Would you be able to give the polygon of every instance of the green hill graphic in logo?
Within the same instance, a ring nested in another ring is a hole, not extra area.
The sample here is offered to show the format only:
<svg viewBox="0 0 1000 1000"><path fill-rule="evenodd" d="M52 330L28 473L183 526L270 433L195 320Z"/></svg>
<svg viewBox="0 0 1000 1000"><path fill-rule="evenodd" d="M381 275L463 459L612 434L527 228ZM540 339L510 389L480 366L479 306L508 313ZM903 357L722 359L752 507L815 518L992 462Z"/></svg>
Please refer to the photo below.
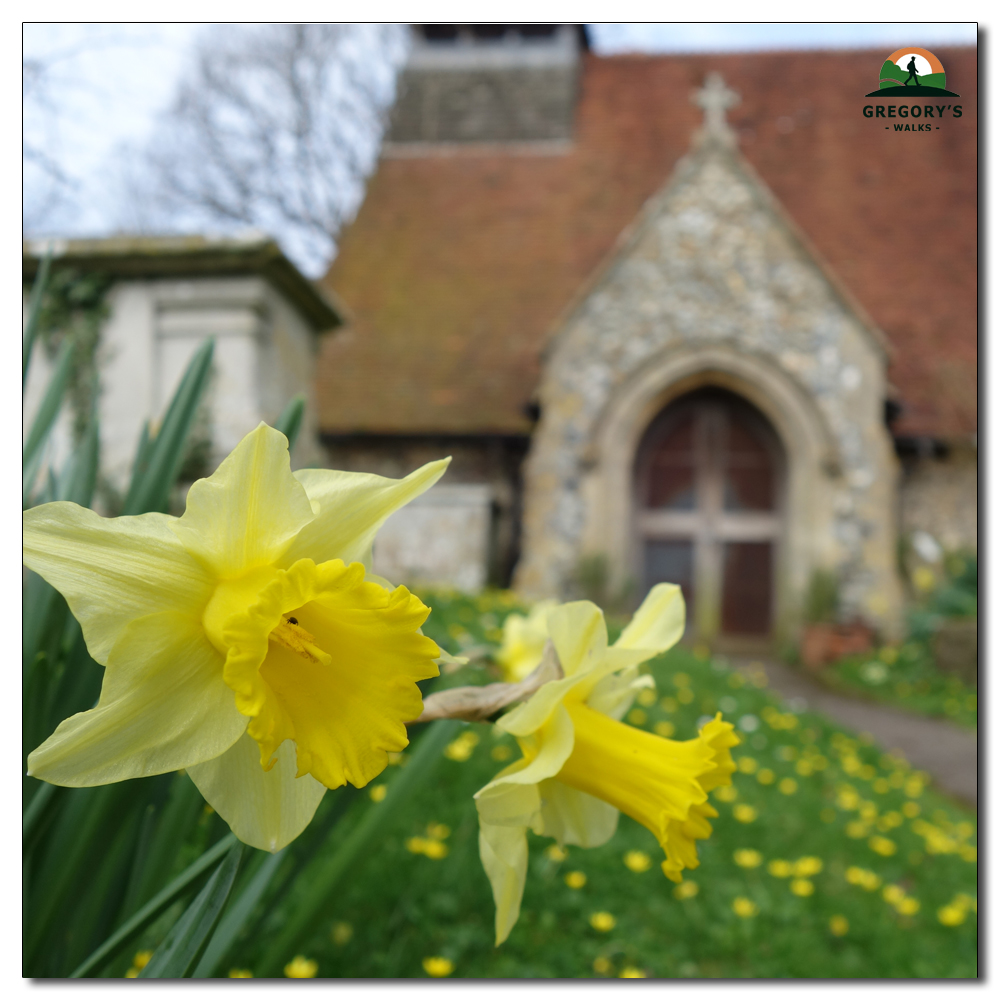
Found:
<svg viewBox="0 0 1000 1000"><path fill-rule="evenodd" d="M946 89L946 79L943 66L938 58L930 51L919 47L910 47L897 50L887 57L880 72L879 89L866 95L870 97L878 96L907 97L926 97L961 96Z"/></svg>

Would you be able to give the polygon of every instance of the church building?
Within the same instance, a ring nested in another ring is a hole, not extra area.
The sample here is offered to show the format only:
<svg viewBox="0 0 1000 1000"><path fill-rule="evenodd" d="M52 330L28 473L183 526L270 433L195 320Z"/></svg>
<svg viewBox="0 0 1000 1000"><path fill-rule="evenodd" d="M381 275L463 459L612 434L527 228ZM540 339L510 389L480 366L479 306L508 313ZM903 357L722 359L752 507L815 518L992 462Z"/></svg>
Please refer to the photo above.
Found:
<svg viewBox="0 0 1000 1000"><path fill-rule="evenodd" d="M707 639L794 636L817 574L836 580L840 619L864 621L889 637L900 630L905 586L900 573L900 538L920 529L946 549L976 548L977 206L976 50L939 51L963 111L933 131L900 135L864 113L886 54L873 51L602 57L589 51L585 31L573 26L418 25L380 164L326 281L345 304L346 327L322 349L317 386L320 431L332 466L399 475L441 453L455 456L438 494L388 522L381 555L384 571L399 578L447 576L449 545L481 563L480 578L538 597L567 597L594 584L632 604L660 579L683 585L695 634ZM442 547L436 556L411 540L417 527Z"/></svg>

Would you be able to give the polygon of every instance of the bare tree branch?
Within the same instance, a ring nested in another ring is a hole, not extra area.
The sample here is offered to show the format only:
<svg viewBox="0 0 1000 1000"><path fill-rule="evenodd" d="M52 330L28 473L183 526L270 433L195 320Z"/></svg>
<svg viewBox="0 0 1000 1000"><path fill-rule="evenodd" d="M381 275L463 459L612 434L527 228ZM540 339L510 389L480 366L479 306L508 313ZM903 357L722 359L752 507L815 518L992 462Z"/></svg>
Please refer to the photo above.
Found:
<svg viewBox="0 0 1000 1000"><path fill-rule="evenodd" d="M395 75L405 51L405 32L395 25L219 25L207 32L147 153L162 204L176 215L211 223L251 225L272 232L307 269L318 273L330 262L339 230L352 217L363 194L364 183L375 162L395 88Z"/></svg>

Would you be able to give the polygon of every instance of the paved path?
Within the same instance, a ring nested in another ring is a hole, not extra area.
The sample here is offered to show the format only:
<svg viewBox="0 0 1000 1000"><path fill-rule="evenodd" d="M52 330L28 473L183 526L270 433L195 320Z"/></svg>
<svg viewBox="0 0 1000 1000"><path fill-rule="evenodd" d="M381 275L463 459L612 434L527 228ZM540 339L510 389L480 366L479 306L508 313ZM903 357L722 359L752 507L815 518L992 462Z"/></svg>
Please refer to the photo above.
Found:
<svg viewBox="0 0 1000 1000"><path fill-rule="evenodd" d="M852 729L870 733L884 749L900 751L913 766L930 774L940 789L967 804L977 805L978 751L976 735L948 721L911 714L902 710L833 693L809 677L784 665L767 660L764 664L771 688L787 699L800 699L808 708ZM734 660L736 668L747 673L752 661L757 668L762 661Z"/></svg>

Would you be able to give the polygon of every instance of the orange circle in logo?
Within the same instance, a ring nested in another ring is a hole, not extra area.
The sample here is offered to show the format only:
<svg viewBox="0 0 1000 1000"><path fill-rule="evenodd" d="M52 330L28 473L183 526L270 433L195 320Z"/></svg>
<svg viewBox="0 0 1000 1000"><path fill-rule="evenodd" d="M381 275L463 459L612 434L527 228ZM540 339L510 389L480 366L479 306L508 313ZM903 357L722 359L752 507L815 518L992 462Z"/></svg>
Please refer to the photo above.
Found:
<svg viewBox="0 0 1000 1000"><path fill-rule="evenodd" d="M899 49L887 56L886 61L890 61L895 64L901 59L913 55L918 55L924 58L930 66L932 73L937 74L942 74L945 72L942 63L933 53L926 49L919 47L909 47Z"/></svg>

